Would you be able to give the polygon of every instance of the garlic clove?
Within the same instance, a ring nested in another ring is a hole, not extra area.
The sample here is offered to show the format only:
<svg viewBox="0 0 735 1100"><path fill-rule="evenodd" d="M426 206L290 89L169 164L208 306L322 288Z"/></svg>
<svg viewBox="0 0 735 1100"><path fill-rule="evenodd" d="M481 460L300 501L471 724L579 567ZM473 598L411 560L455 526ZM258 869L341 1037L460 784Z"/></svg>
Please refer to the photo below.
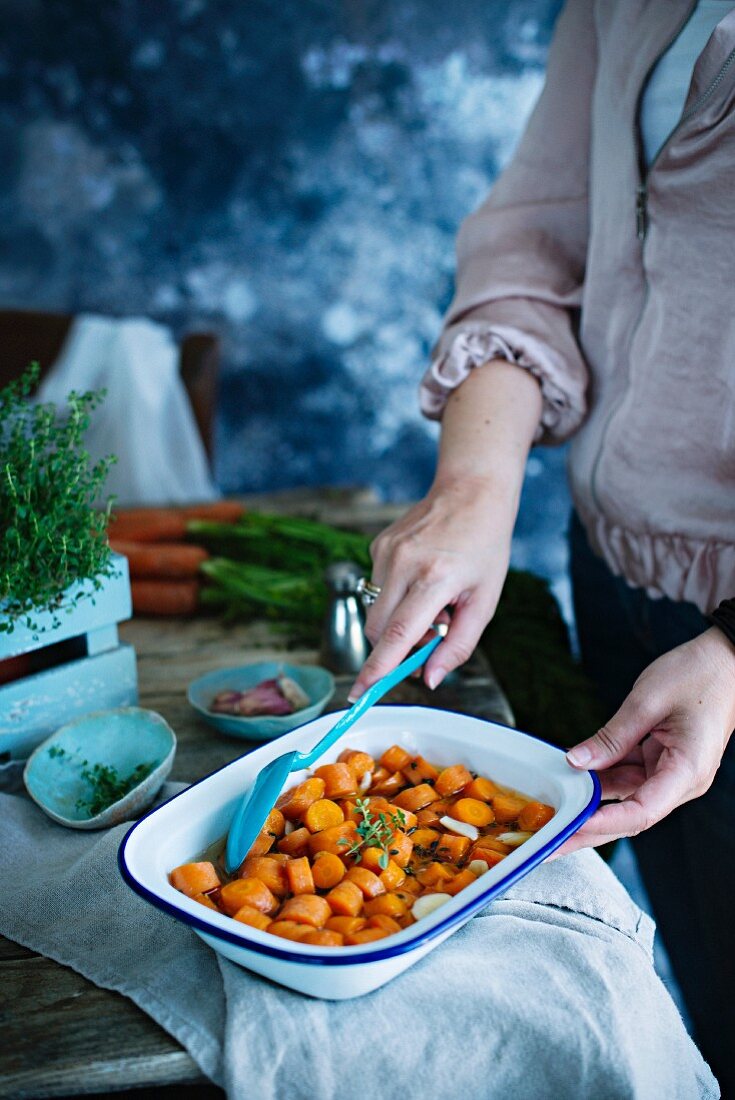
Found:
<svg viewBox="0 0 735 1100"><path fill-rule="evenodd" d="M478 828L470 824L460 821L448 816L444 816L439 819L441 824L447 829L453 832L466 837L472 841L476 841L480 835Z"/></svg>
<svg viewBox="0 0 735 1100"><path fill-rule="evenodd" d="M514 832L511 831L498 835L495 839L511 847L518 847L535 834L529 832L518 831Z"/></svg>
<svg viewBox="0 0 735 1100"><path fill-rule="evenodd" d="M488 864L483 860L476 859L478 860L473 860L468 864L468 868L474 875L480 876L486 873L489 869Z"/></svg>
<svg viewBox="0 0 735 1100"><path fill-rule="evenodd" d="M418 898L415 902L411 910L413 918L417 921L428 916L438 908L447 902L452 900L451 895L444 893L435 893L433 894L426 894Z"/></svg>

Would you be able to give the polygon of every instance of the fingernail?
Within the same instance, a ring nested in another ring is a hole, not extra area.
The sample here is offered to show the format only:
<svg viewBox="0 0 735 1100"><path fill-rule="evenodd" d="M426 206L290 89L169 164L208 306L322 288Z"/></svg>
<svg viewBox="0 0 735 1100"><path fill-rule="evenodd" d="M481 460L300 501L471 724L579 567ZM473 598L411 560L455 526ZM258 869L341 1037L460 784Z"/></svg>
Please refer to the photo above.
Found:
<svg viewBox="0 0 735 1100"><path fill-rule="evenodd" d="M365 689L359 682L356 682L350 690L347 696L347 703L355 703L364 693Z"/></svg>
<svg viewBox="0 0 735 1100"><path fill-rule="evenodd" d="M442 681L446 674L446 670L440 666L431 670L428 674L426 680L427 686L433 691Z"/></svg>
<svg viewBox="0 0 735 1100"><path fill-rule="evenodd" d="M586 745L580 745L575 747L566 754L567 759L569 763L576 767L584 767L592 758L592 752Z"/></svg>

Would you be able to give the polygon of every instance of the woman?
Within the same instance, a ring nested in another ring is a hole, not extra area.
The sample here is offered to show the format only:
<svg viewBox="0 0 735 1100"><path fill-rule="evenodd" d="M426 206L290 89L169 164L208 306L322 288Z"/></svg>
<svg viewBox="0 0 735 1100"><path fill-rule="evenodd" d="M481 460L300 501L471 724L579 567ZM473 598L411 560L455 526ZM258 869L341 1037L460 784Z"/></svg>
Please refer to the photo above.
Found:
<svg viewBox="0 0 735 1100"><path fill-rule="evenodd" d="M582 653L611 712L607 725L568 754L571 765L599 769L606 803L565 849L633 835L638 860L702 1047L724 1089L735 1095L735 1071L731 1055L733 963L731 903L735 903L735 762L728 742L735 723L735 605L706 616L735 593L735 328L732 293L735 250L735 6L723 0L569 0L558 22L544 90L513 161L486 202L463 223L459 238L457 290L421 394L424 412L443 421L437 474L428 496L374 541L372 581L382 589L368 616L368 634L375 647L351 692L354 698L404 656L446 606L452 608L450 631L423 673L430 688L468 657L494 611L504 581L527 453L532 443L571 440L569 473L575 512L571 529L572 573Z"/></svg>

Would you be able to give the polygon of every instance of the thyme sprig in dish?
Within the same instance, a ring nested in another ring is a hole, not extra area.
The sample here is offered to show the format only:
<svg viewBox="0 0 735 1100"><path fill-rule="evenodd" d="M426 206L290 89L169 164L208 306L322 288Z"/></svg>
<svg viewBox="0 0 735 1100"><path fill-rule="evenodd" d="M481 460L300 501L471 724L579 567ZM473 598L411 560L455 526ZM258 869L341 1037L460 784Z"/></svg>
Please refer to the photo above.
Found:
<svg viewBox="0 0 735 1100"><path fill-rule="evenodd" d="M362 848L375 847L382 849L378 862L382 871L388 867L390 856L396 854L396 850L391 849L395 830L405 830L406 818L401 810L389 815L382 811L375 813L370 810L370 798L358 798L355 803L355 807L362 819L357 825L356 830L360 839L351 843L346 839L341 840L340 844L351 844L345 855L353 857L358 864L362 857Z"/></svg>

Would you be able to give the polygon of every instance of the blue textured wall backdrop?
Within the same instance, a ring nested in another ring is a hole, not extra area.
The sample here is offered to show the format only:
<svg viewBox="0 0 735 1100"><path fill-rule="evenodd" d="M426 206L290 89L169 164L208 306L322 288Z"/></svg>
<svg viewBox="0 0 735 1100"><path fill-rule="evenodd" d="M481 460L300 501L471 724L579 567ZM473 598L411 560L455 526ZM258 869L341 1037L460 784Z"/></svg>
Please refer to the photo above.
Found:
<svg viewBox="0 0 735 1100"><path fill-rule="evenodd" d="M416 497L427 487L433 467L436 433L416 412L416 387L451 294L454 234L462 217L478 204L508 157L541 87L548 42L561 0L457 0L448 6L429 0L123 0L2 0L0 139L6 152L0 163L0 304L151 315L181 331L199 325L222 333L225 357L217 451L217 477L226 492L325 482L371 482L392 499ZM514 558L558 578L563 556L559 517L566 511L560 452L540 452L532 457Z"/></svg>

